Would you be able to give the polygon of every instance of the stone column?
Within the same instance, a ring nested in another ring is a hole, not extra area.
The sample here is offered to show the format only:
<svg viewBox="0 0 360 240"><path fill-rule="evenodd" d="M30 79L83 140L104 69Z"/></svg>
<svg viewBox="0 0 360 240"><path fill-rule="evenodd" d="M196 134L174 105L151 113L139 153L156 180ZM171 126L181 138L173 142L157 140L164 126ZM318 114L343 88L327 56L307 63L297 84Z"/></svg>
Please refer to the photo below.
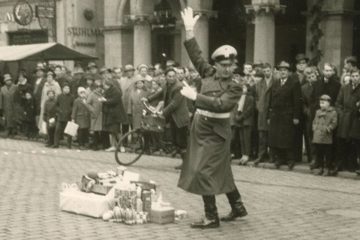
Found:
<svg viewBox="0 0 360 240"><path fill-rule="evenodd" d="M343 66L343 61L345 57L352 55L353 41L353 16L356 14L353 10L353 5L348 3L353 1L334 1L337 3L332 4L325 2L323 9L324 19L322 22L324 36L321 39L322 43L321 48L323 52L323 57L321 63L328 62L333 63L338 69L340 73Z"/></svg>
<svg viewBox="0 0 360 240"><path fill-rule="evenodd" d="M254 62L267 62L274 66L275 56L275 13L279 12L280 10L284 11L285 7L286 6L280 5L279 0L252 0L252 5L245 6L247 13L252 13L254 16L255 31L254 32Z"/></svg>
<svg viewBox="0 0 360 240"><path fill-rule="evenodd" d="M134 65L135 67L139 65L140 64L152 64L151 51L151 25L146 21L139 21L134 24Z"/></svg>
<svg viewBox="0 0 360 240"><path fill-rule="evenodd" d="M126 0L104 0L104 32L105 62L105 66L112 67L117 67L122 65L122 28L121 30L122 22L122 10L118 10L123 8L122 5L126 4Z"/></svg>
<svg viewBox="0 0 360 240"><path fill-rule="evenodd" d="M151 64L152 60L151 33L151 27L150 23L152 14L153 14L154 2L146 0L137 0L135 1L130 1L130 20L133 24L134 28L133 36L134 34L134 65L135 67L141 64Z"/></svg>

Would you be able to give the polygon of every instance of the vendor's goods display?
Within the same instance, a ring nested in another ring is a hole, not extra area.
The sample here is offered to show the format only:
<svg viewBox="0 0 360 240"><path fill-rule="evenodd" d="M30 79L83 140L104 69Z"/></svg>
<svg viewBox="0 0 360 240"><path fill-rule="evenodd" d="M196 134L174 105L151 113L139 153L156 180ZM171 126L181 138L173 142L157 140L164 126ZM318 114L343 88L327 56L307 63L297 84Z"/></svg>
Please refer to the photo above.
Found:
<svg viewBox="0 0 360 240"><path fill-rule="evenodd" d="M162 193L157 191L157 186L155 182L143 180L138 173L132 172L123 167L118 167L116 172L110 171L103 173L90 172L81 177L81 183L77 184L63 184L60 196L60 209L64 211L80 214L97 218L101 218L105 221L122 223L130 225L139 224L144 224L150 222L161 224L172 223L176 220L181 220L188 214L183 210L175 210L170 203L163 201Z"/></svg>

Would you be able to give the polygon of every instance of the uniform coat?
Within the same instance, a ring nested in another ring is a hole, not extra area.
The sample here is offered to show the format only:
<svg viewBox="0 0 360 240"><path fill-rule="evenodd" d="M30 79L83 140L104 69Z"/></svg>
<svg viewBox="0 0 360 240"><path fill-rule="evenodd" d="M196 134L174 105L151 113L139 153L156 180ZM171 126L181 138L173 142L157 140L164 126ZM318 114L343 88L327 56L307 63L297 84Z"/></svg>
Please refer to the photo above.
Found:
<svg viewBox="0 0 360 240"><path fill-rule="evenodd" d="M179 187L189 192L202 195L213 195L231 192L236 189L231 168L231 159L230 150L231 134L230 119L209 118L196 113L191 126L189 142L187 152L187 157L184 161L183 166L178 184ZM202 78L202 84L200 92L197 96L195 103L195 108L218 113L228 113L232 111L241 96L241 85L233 81L232 77L225 79L221 79L217 77L216 70L201 57L201 51L196 41L193 37L192 39L185 41L185 46L192 62Z"/></svg>
<svg viewBox="0 0 360 240"><path fill-rule="evenodd" d="M334 108L332 107L327 108L329 109L321 109L317 110L312 126L313 132L313 143L318 144L332 144L333 142L333 132L335 129L337 125L337 114Z"/></svg>
<svg viewBox="0 0 360 240"><path fill-rule="evenodd" d="M338 97L336 101L336 108L339 115L339 119L337 133L337 137L345 139L349 139L351 137L360 136L360 126L357 121L358 115L358 108L355 104L360 101L360 83L354 90L351 83L342 87L339 93Z"/></svg>
<svg viewBox="0 0 360 240"><path fill-rule="evenodd" d="M255 93L256 99L256 107L258 111L258 120L257 122L259 131L268 131L268 124L267 119L269 106L270 98L270 90L273 83L273 77L271 77L271 78L268 85L267 84L265 79L264 79L256 85L256 95Z"/></svg>
<svg viewBox="0 0 360 240"><path fill-rule="evenodd" d="M5 84L2 88L1 86L0 97L0 108L2 111L5 118L5 127L8 128L12 128L16 126L16 118L14 109L15 105L15 101L14 97L17 89L17 85L12 84L9 88Z"/></svg>
<svg viewBox="0 0 360 240"><path fill-rule="evenodd" d="M129 97L130 93L134 86L135 80L135 76L131 78L126 77L122 77L120 80L120 84L122 96L122 101L125 109L124 110L126 114L128 111L129 101Z"/></svg>
<svg viewBox="0 0 360 240"><path fill-rule="evenodd" d="M72 111L71 118L75 123L79 125L79 129L83 129L90 128L90 113L88 109L83 101L79 96L74 102Z"/></svg>
<svg viewBox="0 0 360 240"><path fill-rule="evenodd" d="M148 93L148 92L142 89L138 90L139 89L134 89L130 92L129 99L129 103L128 110L127 114L131 115L132 122L132 126L134 129L142 127L141 126L142 118L144 107L143 103L142 103L141 99L147 97Z"/></svg>
<svg viewBox="0 0 360 240"><path fill-rule="evenodd" d="M302 111L301 104L301 90L300 83L296 80L290 77L289 77L282 87L279 80L275 81L272 86L270 98L269 111L268 115L270 120L269 131L269 146L275 148L288 149L293 147L295 134L295 126L292 119L300 119L301 111Z"/></svg>
<svg viewBox="0 0 360 240"><path fill-rule="evenodd" d="M164 103L163 116L168 119L172 118L178 128L182 128L183 127L188 126L189 122L190 122L189 111L187 106L187 102L185 97L181 95L180 91L182 88L182 84L178 81L172 85L166 84L161 91L158 92L153 95L149 96L148 99L150 102L157 99L161 96Z"/></svg>
<svg viewBox="0 0 360 240"><path fill-rule="evenodd" d="M110 89L105 90L104 95L107 101L103 102L103 125L106 131L107 130L111 130L108 128L112 128L113 125L118 124L120 127L120 123L127 123L128 121L127 116L122 100L122 93L115 88L117 87L111 86L110 85Z"/></svg>
<svg viewBox="0 0 360 240"><path fill-rule="evenodd" d="M90 128L91 131L102 131L103 129L103 119L102 106L102 102L98 100L102 97L102 94L101 89L96 89L90 93L87 99L87 103L86 105L90 112L91 119Z"/></svg>

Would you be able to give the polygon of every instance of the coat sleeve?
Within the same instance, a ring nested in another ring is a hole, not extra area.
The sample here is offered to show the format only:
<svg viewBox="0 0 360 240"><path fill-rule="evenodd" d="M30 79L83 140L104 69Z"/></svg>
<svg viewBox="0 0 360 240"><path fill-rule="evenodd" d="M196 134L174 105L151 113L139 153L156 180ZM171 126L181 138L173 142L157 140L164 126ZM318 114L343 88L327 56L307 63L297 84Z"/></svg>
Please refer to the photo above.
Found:
<svg viewBox="0 0 360 240"><path fill-rule="evenodd" d="M163 111L163 115L166 117L172 114L180 105L184 100L185 102L185 97L181 95L180 90L181 89L176 89L172 98L168 104L164 107Z"/></svg>
<svg viewBox="0 0 360 240"><path fill-rule="evenodd" d="M312 124L312 130L315 131L317 119L318 119L319 111L320 110L317 110L314 118Z"/></svg>
<svg viewBox="0 0 360 240"><path fill-rule="evenodd" d="M78 109L78 104L77 100L75 100L73 105L71 117L72 120L75 120L75 117L77 113Z"/></svg>
<svg viewBox="0 0 360 240"><path fill-rule="evenodd" d="M151 102L155 100L162 99L163 99L164 89L161 89L161 90L149 95L150 96L147 96L148 101Z"/></svg>
<svg viewBox="0 0 360 240"><path fill-rule="evenodd" d="M344 88L346 87L342 87L340 90L340 91L337 97L335 105L336 109L336 111L340 114L342 113L344 105Z"/></svg>
<svg viewBox="0 0 360 240"><path fill-rule="evenodd" d="M331 120L328 126L328 127L331 131L335 130L335 129L337 126L337 122L338 118L337 120L337 115L336 111L333 111L331 114Z"/></svg>
<svg viewBox="0 0 360 240"><path fill-rule="evenodd" d="M247 96L247 102L246 107L241 115L241 119L246 119L250 117L254 114L255 107L254 98L250 96Z"/></svg>
<svg viewBox="0 0 360 240"><path fill-rule="evenodd" d="M103 103L106 105L115 105L120 104L118 103L122 101L121 93L115 89L113 89L112 93L105 97L106 98L106 102Z"/></svg>
<svg viewBox="0 0 360 240"><path fill-rule="evenodd" d="M213 112L222 113L229 112L233 109L240 98L242 89L240 85L235 83L231 83L228 89L225 91L219 96L213 97L215 96L208 96L198 93L195 102L195 107L201 109L207 110Z"/></svg>
<svg viewBox="0 0 360 240"><path fill-rule="evenodd" d="M301 114L302 110L302 104L301 87L300 83L298 80L294 79L295 83L294 81L293 97L293 101L294 113L293 118L296 119L300 119Z"/></svg>
<svg viewBox="0 0 360 240"><path fill-rule="evenodd" d="M194 66L197 70L202 78L207 77L213 75L216 71L214 67L213 67L206 61L204 59L201 55L201 51L199 46L195 38L191 38L193 39L186 40L184 44L190 58Z"/></svg>

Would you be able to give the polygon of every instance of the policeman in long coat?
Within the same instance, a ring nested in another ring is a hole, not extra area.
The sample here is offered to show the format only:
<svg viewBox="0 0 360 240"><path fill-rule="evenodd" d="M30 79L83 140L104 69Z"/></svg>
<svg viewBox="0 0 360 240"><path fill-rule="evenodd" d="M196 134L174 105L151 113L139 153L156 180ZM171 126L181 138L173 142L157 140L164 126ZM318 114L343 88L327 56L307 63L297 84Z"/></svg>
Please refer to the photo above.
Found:
<svg viewBox="0 0 360 240"><path fill-rule="evenodd" d="M197 228L212 228L219 227L219 220L215 200L215 195L226 193L232 210L228 216L221 219L225 221L231 221L238 217L246 216L247 212L241 200L241 197L234 182L233 175L231 169L230 142L231 138L230 117L230 113L238 101L241 95L241 85L232 81L232 74L231 70L237 53L233 47L226 45L219 48L213 53L212 58L215 62L215 67L212 66L201 57L201 52L194 36L193 28L199 16L193 16L193 10L188 7L182 13L184 23L186 31L186 37L185 46L192 62L202 77L202 83L200 92L198 93L192 88L186 84L181 91L181 94L195 102L196 111L190 131L190 136L188 146L187 156L183 166L178 184L178 186L186 191L203 196L205 211L205 217L202 221L193 223L190 227Z"/></svg>
<svg viewBox="0 0 360 240"><path fill-rule="evenodd" d="M274 82L271 89L270 102L268 114L269 124L269 143L275 162L277 168L284 163L288 163L290 171L294 167L295 159L293 152L296 147L294 148L295 141L294 140L296 128L298 126L301 112L301 87L299 81L289 76L289 71L290 65L283 61L278 66L280 73L280 79Z"/></svg>

